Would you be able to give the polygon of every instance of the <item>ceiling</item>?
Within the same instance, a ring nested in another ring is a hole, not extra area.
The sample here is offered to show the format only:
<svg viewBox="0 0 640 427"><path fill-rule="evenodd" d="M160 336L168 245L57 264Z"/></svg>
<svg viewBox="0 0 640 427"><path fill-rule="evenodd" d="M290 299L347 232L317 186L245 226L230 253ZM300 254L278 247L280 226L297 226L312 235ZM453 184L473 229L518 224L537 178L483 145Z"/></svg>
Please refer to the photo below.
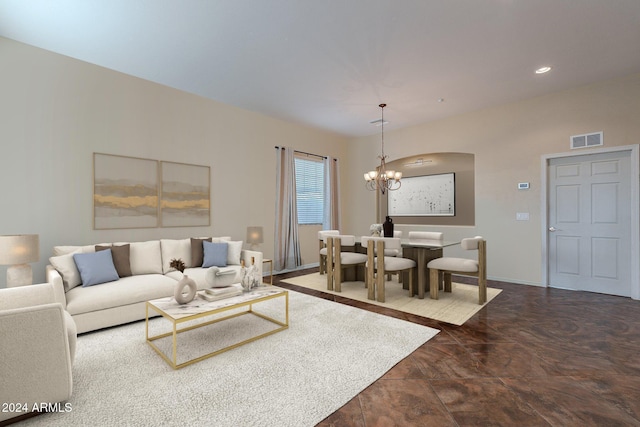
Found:
<svg viewBox="0 0 640 427"><path fill-rule="evenodd" d="M373 134L380 130L368 123L380 117L379 103L385 102L386 129L393 130L493 106L522 100L590 83L640 72L640 0L236 0L0 0L0 36L15 40L235 106L352 137ZM552 67L551 72L539 76L533 72L544 64Z"/></svg>

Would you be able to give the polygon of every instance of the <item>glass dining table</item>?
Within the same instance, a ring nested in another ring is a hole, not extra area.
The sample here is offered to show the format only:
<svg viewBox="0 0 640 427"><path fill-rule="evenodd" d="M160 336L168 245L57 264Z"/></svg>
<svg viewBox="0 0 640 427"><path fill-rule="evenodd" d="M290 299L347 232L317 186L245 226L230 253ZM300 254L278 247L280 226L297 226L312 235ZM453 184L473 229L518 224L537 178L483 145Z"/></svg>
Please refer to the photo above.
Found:
<svg viewBox="0 0 640 427"><path fill-rule="evenodd" d="M423 299L430 285L429 280L429 275L427 269L428 262L434 259L442 257L444 248L460 244L459 241L428 240L424 239L401 239L401 243L403 250L403 257L413 259L417 264L418 278L417 294L419 299ZM404 273L403 282L403 287L408 288L408 273Z"/></svg>

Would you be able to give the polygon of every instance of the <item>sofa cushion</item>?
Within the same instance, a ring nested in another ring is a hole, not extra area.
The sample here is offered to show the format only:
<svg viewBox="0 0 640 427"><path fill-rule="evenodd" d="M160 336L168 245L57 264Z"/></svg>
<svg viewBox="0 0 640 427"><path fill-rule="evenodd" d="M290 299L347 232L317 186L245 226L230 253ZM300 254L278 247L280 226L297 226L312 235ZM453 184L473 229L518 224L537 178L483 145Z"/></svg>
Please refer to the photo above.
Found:
<svg viewBox="0 0 640 427"><path fill-rule="evenodd" d="M102 285L83 288L77 287L66 293L67 309L71 315L75 315L143 302L172 295L177 281L161 274L149 274L121 278L117 281Z"/></svg>
<svg viewBox="0 0 640 427"><path fill-rule="evenodd" d="M163 274L160 240L152 240L154 241L140 242L134 242L130 243L130 261L132 273L134 275L149 274Z"/></svg>
<svg viewBox="0 0 640 427"><path fill-rule="evenodd" d="M49 260L50 264L59 272L62 277L65 292L66 292L82 283L81 277L74 260L72 256L76 253L82 253L79 249L78 251L62 255L50 257Z"/></svg>
<svg viewBox="0 0 640 427"><path fill-rule="evenodd" d="M213 237L211 238L213 243L227 242L232 240L230 236L224 236L222 237Z"/></svg>
<svg viewBox="0 0 640 427"><path fill-rule="evenodd" d="M191 267L198 267L202 266L204 257L203 241L212 242L212 238L190 238L191 248Z"/></svg>
<svg viewBox="0 0 640 427"><path fill-rule="evenodd" d="M187 267L192 266L191 251L191 244L190 239L182 239L178 240L170 239L160 239L161 249L163 274L176 269L170 267L171 260L176 259L181 259Z"/></svg>
<svg viewBox="0 0 640 427"><path fill-rule="evenodd" d="M82 279L82 286L87 287L113 281L120 279L113 263L111 249L107 250L90 253L82 253L74 254L73 257Z"/></svg>
<svg viewBox="0 0 640 427"><path fill-rule="evenodd" d="M67 254L76 252L83 253L91 253L95 252L95 245L76 246L72 246L66 245L68 246L53 246L53 256L59 256ZM99 246L111 246L111 243L100 243Z"/></svg>
<svg viewBox="0 0 640 427"><path fill-rule="evenodd" d="M114 265L118 273L119 277L127 277L132 275L130 264L130 244L124 244L122 245L118 245L106 246L96 245L95 248L96 251L100 251L104 250L111 249L113 260Z"/></svg>
<svg viewBox="0 0 640 427"><path fill-rule="evenodd" d="M227 265L228 243L226 242L215 243L211 242L203 242L204 256L202 267L210 267L215 266L220 267L224 267Z"/></svg>

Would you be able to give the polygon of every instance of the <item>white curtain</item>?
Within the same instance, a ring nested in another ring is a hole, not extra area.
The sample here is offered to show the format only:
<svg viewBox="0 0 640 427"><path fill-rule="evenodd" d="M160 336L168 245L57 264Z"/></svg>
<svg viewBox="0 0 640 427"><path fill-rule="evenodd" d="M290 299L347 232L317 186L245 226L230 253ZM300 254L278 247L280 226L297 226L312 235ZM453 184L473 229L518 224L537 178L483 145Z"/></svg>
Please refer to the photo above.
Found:
<svg viewBox="0 0 640 427"><path fill-rule="evenodd" d="M324 160L324 190L323 213L323 230L341 230L340 218L341 216L339 183L340 181L338 160L328 156Z"/></svg>
<svg viewBox="0 0 640 427"><path fill-rule="evenodd" d="M294 160L294 149L287 147L281 147L277 148L276 164L277 180L276 187L276 209L274 245L274 270L293 269L303 264L302 260L299 242L297 214L295 169Z"/></svg>

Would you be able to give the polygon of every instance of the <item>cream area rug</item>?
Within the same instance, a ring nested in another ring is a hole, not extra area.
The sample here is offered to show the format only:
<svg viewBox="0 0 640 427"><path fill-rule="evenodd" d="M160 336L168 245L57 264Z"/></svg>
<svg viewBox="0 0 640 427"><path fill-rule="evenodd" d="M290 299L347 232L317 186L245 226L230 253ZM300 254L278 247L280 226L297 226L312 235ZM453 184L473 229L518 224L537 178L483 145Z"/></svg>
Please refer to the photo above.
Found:
<svg viewBox="0 0 640 427"><path fill-rule="evenodd" d="M290 290L289 328L266 337L178 370L173 370L145 341L145 321L80 335L73 370L74 388L68 412L42 414L22 422L20 426L244 426L314 426L342 406L404 358L437 334L438 330L295 292ZM211 326L179 334L178 349L185 349L185 357L212 351L213 342L222 345L233 337L277 327L256 316L244 315ZM283 315L284 299L278 298L254 306L255 310L275 318ZM151 320L151 329L160 332L169 328L167 320L156 318Z"/></svg>
<svg viewBox="0 0 640 427"><path fill-rule="evenodd" d="M456 325L462 325L485 305L478 305L478 286L456 283L452 283L452 293L447 293L440 291L438 300L431 300L427 292L424 299L410 298L407 290L402 289L402 284L398 283L394 275L394 280L385 282L385 302L381 303L367 298L367 290L362 282L342 282L342 292L327 291L327 277L318 273L311 274L283 280L283 282L341 296L347 298L401 311ZM487 288L487 304L500 293L501 289Z"/></svg>

